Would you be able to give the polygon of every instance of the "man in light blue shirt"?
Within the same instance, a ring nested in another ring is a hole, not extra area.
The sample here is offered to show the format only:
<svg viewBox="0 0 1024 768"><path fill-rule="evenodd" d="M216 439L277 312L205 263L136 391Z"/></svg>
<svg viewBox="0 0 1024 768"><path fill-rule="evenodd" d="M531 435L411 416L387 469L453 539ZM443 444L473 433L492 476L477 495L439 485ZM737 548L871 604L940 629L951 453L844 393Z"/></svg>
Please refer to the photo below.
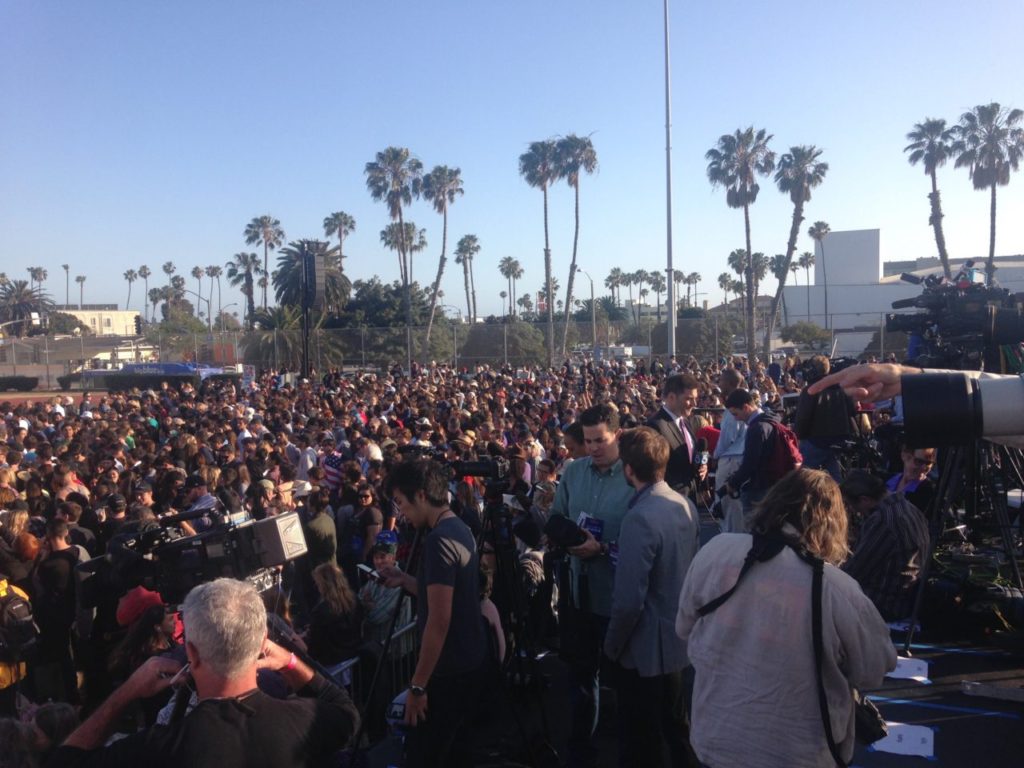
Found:
<svg viewBox="0 0 1024 768"><path fill-rule="evenodd" d="M723 487L728 479L740 466L744 450L747 425L739 421L726 409L721 425L721 432L714 455L717 465L715 481L716 491ZM744 533L746 529L741 500L726 495L720 500L724 519L723 531L728 532ZM721 398L723 403L734 390L746 387L743 377L735 368L727 368L722 371L720 378Z"/></svg>

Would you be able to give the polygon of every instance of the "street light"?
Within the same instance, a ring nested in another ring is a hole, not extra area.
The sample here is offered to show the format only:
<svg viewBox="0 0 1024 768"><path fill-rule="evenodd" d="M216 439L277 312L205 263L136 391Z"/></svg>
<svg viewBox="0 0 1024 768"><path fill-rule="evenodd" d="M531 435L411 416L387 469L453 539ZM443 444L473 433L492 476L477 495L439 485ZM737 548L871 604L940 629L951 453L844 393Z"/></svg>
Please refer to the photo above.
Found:
<svg viewBox="0 0 1024 768"><path fill-rule="evenodd" d="M594 281L587 271L583 270L577 265L576 269L588 278L590 282L591 308L592 338L592 357L596 362L597 356L597 341L596 318L596 307L594 287Z"/></svg>
<svg viewBox="0 0 1024 768"><path fill-rule="evenodd" d="M224 323L224 315L226 310L233 306L238 306L238 302L233 302L219 309L220 331L222 334L225 332Z"/></svg>
<svg viewBox="0 0 1024 768"><path fill-rule="evenodd" d="M445 304L438 305L443 309L449 309L453 310L458 313L458 320L461 325L463 321L463 316L460 308L457 307L457 306Z"/></svg>
<svg viewBox="0 0 1024 768"><path fill-rule="evenodd" d="M207 305L208 327L208 332L212 332L212 313L210 300L196 292L188 289L182 289L183 292L190 294L196 297L201 301L205 301Z"/></svg>

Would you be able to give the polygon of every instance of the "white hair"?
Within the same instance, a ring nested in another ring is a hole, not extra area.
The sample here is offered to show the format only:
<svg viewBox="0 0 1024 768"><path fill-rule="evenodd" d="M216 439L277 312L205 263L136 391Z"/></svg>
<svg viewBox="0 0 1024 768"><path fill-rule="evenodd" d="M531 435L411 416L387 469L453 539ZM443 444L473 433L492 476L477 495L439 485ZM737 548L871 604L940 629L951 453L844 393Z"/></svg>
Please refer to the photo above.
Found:
<svg viewBox="0 0 1024 768"><path fill-rule="evenodd" d="M195 647L203 664L208 665L217 674L228 679L237 677L246 671L259 657L267 634L267 619L265 606L256 589L249 583L227 578L220 578L213 581L196 586L188 594L182 607L186 641Z"/></svg>

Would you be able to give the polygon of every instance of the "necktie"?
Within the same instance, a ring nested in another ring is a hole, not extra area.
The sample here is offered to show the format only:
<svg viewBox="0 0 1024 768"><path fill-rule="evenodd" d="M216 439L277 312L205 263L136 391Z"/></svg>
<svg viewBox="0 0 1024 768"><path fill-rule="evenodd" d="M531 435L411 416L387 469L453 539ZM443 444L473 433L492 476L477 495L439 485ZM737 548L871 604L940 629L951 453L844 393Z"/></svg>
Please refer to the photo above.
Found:
<svg viewBox="0 0 1024 768"><path fill-rule="evenodd" d="M685 424L685 420L682 417L677 421L678 427L684 438L687 447L688 455L691 461L694 459L693 455L694 447L691 435Z"/></svg>

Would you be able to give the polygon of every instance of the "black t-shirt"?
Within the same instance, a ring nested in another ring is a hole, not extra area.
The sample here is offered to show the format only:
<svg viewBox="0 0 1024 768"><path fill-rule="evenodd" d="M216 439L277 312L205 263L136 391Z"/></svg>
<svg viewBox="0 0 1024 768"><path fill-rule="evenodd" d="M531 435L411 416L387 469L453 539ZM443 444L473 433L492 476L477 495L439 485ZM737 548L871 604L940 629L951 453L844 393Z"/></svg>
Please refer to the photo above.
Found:
<svg viewBox="0 0 1024 768"><path fill-rule="evenodd" d="M88 751L62 746L48 764L48 768L119 768L144 765L155 768L294 768L334 764L329 758L346 744L358 728L359 717L355 707L345 692L318 674L298 695L278 701L258 690L240 699L210 699L202 702L176 725L155 726L96 750Z"/></svg>
<svg viewBox="0 0 1024 768"><path fill-rule="evenodd" d="M485 658L486 645L480 608L478 555L474 538L465 523L453 516L442 520L432 529L425 539L422 560L418 576L418 630L421 641L428 616L428 586L439 584L454 587L450 624L443 648L434 672L436 676L450 676L478 670Z"/></svg>

